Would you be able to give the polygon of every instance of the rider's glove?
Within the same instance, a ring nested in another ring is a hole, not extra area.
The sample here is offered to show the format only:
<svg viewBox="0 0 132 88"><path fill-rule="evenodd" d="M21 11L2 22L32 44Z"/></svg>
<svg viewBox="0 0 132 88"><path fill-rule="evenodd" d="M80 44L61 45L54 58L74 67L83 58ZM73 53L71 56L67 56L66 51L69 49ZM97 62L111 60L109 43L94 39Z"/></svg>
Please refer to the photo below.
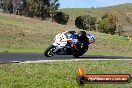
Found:
<svg viewBox="0 0 132 88"><path fill-rule="evenodd" d="M77 48L76 44L71 44L71 47L75 49L77 49Z"/></svg>

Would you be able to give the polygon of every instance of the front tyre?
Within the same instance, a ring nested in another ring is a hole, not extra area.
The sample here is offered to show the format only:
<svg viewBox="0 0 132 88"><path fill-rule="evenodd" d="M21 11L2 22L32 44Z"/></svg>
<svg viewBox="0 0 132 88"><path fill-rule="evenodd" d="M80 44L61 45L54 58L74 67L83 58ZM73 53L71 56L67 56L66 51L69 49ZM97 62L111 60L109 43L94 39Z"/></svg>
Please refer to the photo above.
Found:
<svg viewBox="0 0 132 88"><path fill-rule="evenodd" d="M51 45L45 50L44 55L47 57L51 57L55 55L56 54L52 51L54 51L56 47L57 46Z"/></svg>

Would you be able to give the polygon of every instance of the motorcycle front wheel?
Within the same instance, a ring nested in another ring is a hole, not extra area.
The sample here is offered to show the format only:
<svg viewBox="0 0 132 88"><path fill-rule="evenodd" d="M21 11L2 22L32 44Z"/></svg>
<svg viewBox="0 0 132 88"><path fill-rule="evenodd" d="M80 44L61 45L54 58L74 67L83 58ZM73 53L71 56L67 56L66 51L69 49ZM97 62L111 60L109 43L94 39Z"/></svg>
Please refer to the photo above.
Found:
<svg viewBox="0 0 132 88"><path fill-rule="evenodd" d="M51 45L45 50L44 55L47 57L51 57L55 55L56 54L52 51L54 51L56 46L52 45Z"/></svg>

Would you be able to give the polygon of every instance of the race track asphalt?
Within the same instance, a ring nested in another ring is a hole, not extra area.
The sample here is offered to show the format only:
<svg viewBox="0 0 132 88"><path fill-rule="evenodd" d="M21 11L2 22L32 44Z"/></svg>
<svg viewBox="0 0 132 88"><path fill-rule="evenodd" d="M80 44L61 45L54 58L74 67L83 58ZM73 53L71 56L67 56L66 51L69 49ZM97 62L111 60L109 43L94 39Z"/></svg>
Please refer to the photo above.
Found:
<svg viewBox="0 0 132 88"><path fill-rule="evenodd" d="M107 60L112 59L112 60L116 60L120 59L127 60L127 59L132 60L132 57L115 56L102 56L88 55L83 55L83 56L79 58L75 58L71 55L56 55L52 57L45 57L43 53L28 53L24 52L26 53L22 52L21 53L19 52L0 52L0 63L8 63L17 62L15 63L19 62L17 63L22 62L31 61L46 60L51 60L49 61L54 60L54 61L57 60L72 60L76 59L74 60L80 59L84 59L88 60L91 59L96 60L100 59L105 60L103 59Z"/></svg>

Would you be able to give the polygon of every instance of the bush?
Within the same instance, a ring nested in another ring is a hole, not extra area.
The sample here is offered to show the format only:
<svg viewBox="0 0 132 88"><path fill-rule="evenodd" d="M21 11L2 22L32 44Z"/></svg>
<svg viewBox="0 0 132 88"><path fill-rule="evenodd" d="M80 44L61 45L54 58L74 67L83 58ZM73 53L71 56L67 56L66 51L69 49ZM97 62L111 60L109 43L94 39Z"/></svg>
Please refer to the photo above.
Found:
<svg viewBox="0 0 132 88"><path fill-rule="evenodd" d="M63 24L63 25L67 24L67 23L69 19L69 15L63 12L57 12L54 16L53 18L55 22L60 23L58 24Z"/></svg>
<svg viewBox="0 0 132 88"><path fill-rule="evenodd" d="M117 24L116 24L118 21L117 17L112 15L113 14L109 14L108 13L104 14L101 18L101 19L98 23L98 30L101 32L109 34L115 34Z"/></svg>
<svg viewBox="0 0 132 88"><path fill-rule="evenodd" d="M75 22L75 26L80 29L87 30L96 30L96 17L92 17L89 15L82 15L84 16L80 16L76 18Z"/></svg>
<svg viewBox="0 0 132 88"><path fill-rule="evenodd" d="M80 29L83 29L83 17L80 16L76 18L75 22L75 26Z"/></svg>

